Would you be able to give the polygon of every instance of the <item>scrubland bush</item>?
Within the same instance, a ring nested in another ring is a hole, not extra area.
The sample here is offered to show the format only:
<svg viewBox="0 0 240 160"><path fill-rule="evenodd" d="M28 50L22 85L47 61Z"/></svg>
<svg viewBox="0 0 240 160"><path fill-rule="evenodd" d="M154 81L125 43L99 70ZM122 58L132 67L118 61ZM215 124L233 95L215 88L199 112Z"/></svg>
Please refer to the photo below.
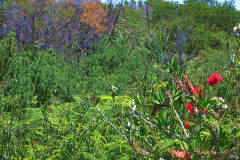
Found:
<svg viewBox="0 0 240 160"><path fill-rule="evenodd" d="M141 7L126 6L125 14L119 14L119 20L111 34L94 43L86 55L79 53L80 57L71 59L64 53L58 52L51 48L45 49L40 48L37 41L32 45L17 46L16 35L13 31L0 42L0 150L0 159L161 159L239 159L240 148L239 143L240 132L239 121L240 88L239 84L240 72L240 46L239 35L240 27L236 26L234 30L236 35L231 34L232 28L239 13L230 6L219 5L211 1L211 3L188 1L183 5L175 3L160 1L148 1ZM211 9L224 16L224 23ZM151 15L147 18L145 12L149 6ZM192 54L197 48L198 54ZM76 47L73 52L80 52ZM227 28L219 23L227 24ZM137 20L143 16L144 20Z"/></svg>

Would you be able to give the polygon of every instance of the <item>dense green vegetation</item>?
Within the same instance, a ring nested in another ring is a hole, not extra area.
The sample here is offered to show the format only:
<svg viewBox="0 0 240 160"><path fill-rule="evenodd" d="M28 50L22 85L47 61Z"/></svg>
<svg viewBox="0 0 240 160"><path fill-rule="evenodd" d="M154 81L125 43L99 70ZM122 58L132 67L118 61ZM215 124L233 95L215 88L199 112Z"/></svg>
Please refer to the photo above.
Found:
<svg viewBox="0 0 240 160"><path fill-rule="evenodd" d="M81 31L74 43L69 39L62 41L57 36L51 38L64 46L59 50L59 44L49 45L44 39L44 29L37 31L31 40L23 42L19 37L22 33L14 19L10 22L6 19L10 11L5 9L13 4L0 5L0 27L5 28L4 32L0 29L0 62L0 159L124 159L236 159L240 159L240 37L233 32L233 28L240 22L240 12L235 9L233 3L227 2L220 4L213 0L186 0L184 4L155 0L149 0L145 2L131 0L115 6L111 10L111 5L104 5L108 10L109 17L114 12L118 17L110 33L108 29L99 36L89 23L88 32ZM77 10L75 1L60 2L60 7L71 6ZM96 38L85 46L80 41L93 34ZM73 22L69 21L63 24L58 24L62 34L67 32L64 27ZM42 20L50 21L52 17L48 14L43 16ZM29 12L37 17L42 15L38 12ZM52 4L50 9L54 10L56 6ZM81 30L85 29L86 25L81 25ZM6 34L5 33L9 28L13 29ZM240 33L240 26L235 32Z"/></svg>

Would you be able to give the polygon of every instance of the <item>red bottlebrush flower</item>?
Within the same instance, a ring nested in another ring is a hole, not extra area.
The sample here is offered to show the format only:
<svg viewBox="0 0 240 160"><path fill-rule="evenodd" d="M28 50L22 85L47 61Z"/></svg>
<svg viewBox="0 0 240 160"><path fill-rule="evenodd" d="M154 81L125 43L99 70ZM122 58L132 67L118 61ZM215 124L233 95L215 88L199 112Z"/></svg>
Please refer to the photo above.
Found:
<svg viewBox="0 0 240 160"><path fill-rule="evenodd" d="M201 93L199 93L199 98L201 99L204 93L204 88L200 89Z"/></svg>
<svg viewBox="0 0 240 160"><path fill-rule="evenodd" d="M191 158L190 154L186 152L185 155L186 160L190 160Z"/></svg>
<svg viewBox="0 0 240 160"><path fill-rule="evenodd" d="M194 87L193 91L195 91L193 92L197 94L200 90L198 87Z"/></svg>
<svg viewBox="0 0 240 160"><path fill-rule="evenodd" d="M199 89L198 87L194 87L193 91L194 93L193 92L195 99L196 97L196 95L199 94L199 99L201 99L204 92L204 89L203 88ZM198 92L202 91L201 92L201 93Z"/></svg>
<svg viewBox="0 0 240 160"><path fill-rule="evenodd" d="M168 150L170 149L167 150L170 154L171 152L172 158L183 159L186 157L186 152L185 151L173 150Z"/></svg>
<svg viewBox="0 0 240 160"><path fill-rule="evenodd" d="M187 158L186 159L186 160L190 160L191 158L190 154L188 152L176 150L168 150L170 149L167 150L170 154L171 152L172 158L183 159Z"/></svg>
<svg viewBox="0 0 240 160"><path fill-rule="evenodd" d="M216 84L220 83L220 82L222 79L221 73L220 75L218 72L216 72L208 78L208 84L212 86L212 85L216 85Z"/></svg>
<svg viewBox="0 0 240 160"><path fill-rule="evenodd" d="M191 113L192 116L195 117L195 110L197 114L200 110L200 109L195 106L194 106L190 103L188 103L186 107L187 111L190 113ZM193 109L193 107L194 107L194 108Z"/></svg>
<svg viewBox="0 0 240 160"><path fill-rule="evenodd" d="M187 124L189 123L185 124L185 129L189 129L189 124Z"/></svg>
<svg viewBox="0 0 240 160"><path fill-rule="evenodd" d="M188 111L189 112L193 112L193 107L191 103L188 103L186 107L186 108Z"/></svg>

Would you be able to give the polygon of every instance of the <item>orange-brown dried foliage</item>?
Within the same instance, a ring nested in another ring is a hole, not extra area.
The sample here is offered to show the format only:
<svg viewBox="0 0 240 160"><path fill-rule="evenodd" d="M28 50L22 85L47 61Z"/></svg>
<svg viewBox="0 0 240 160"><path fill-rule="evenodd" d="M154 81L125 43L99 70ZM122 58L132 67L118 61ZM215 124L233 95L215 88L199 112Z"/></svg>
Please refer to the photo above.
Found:
<svg viewBox="0 0 240 160"><path fill-rule="evenodd" d="M81 19L81 23L82 22L86 24L92 28L94 28L97 30L94 32L98 33L101 33L106 31L104 24L107 20L107 12L102 6L100 2L100 1L86 1L82 3L83 11Z"/></svg>

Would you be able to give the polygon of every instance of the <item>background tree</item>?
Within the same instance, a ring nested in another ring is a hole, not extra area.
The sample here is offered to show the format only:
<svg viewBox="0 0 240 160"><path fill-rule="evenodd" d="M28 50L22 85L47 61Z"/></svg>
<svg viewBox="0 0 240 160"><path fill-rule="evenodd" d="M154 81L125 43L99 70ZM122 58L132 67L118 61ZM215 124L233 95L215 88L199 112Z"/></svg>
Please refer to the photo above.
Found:
<svg viewBox="0 0 240 160"><path fill-rule="evenodd" d="M139 0L138 3L138 8L142 8L143 4L142 0Z"/></svg>
<svg viewBox="0 0 240 160"><path fill-rule="evenodd" d="M128 0L124 0L124 5L128 6L129 5L129 1Z"/></svg>
<svg viewBox="0 0 240 160"><path fill-rule="evenodd" d="M135 5L138 3L134 0L130 0L130 7L134 8L138 7Z"/></svg>
<svg viewBox="0 0 240 160"><path fill-rule="evenodd" d="M82 2L78 0L62 0L58 1L50 0L15 0L9 1L5 4L6 11L5 9L3 13L3 26L0 30L1 36L4 37L10 30L15 29L18 43L18 46L23 46L26 44L33 44L36 42L43 48L53 47L64 56L69 58L72 57L79 57L83 53L87 53L95 41L98 41L105 34L110 35L116 23L121 7L117 7L113 8L111 5L103 6L100 1L92 1ZM105 7L112 8L111 11Z"/></svg>

